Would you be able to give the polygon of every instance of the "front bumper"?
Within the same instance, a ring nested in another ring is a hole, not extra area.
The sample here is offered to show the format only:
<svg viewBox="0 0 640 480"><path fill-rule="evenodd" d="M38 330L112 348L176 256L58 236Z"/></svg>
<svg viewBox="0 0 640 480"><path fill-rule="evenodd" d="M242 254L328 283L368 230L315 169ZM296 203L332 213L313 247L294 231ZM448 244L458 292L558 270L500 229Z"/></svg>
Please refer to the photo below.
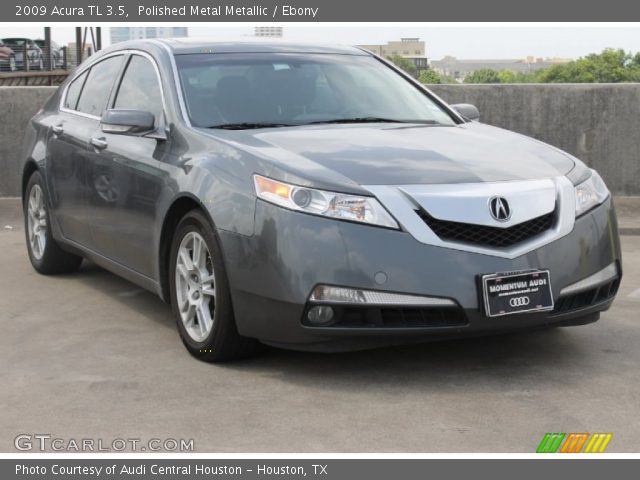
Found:
<svg viewBox="0 0 640 480"><path fill-rule="evenodd" d="M553 325L586 323L597 320L599 312L607 309L613 300L611 295L585 305L553 312L519 314L492 318L484 315L477 282L478 276L487 273L543 269L550 269L553 298L558 303L561 290L615 263L621 276L621 258L616 218L612 200L608 199L600 206L578 219L569 234L537 249L512 259L424 244L405 232L332 220L290 211L261 201L256 202L255 234L250 237L219 230L232 292L234 311L239 332L243 335L260 339L264 343L297 349L336 351L462 335L474 335ZM464 316L464 324L393 328L311 327L302 323L311 290L320 284L447 298L456 302Z"/></svg>

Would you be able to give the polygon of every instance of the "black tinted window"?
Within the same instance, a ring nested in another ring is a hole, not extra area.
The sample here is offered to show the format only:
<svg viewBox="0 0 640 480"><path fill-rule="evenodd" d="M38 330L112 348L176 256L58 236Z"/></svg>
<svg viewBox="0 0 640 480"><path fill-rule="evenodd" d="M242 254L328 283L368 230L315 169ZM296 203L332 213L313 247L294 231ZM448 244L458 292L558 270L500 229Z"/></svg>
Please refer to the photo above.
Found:
<svg viewBox="0 0 640 480"><path fill-rule="evenodd" d="M176 56L181 82L192 124L207 127L241 123L275 123L296 125L353 118L372 117L404 121L430 122L451 125L456 124L450 115L425 93L392 69L369 55L297 54L242 53L238 54L193 54Z"/></svg>
<svg viewBox="0 0 640 480"><path fill-rule="evenodd" d="M151 112L154 116L157 124L162 114L162 100L161 91L155 69L151 62L148 59L138 55L133 55L128 65L117 93L114 108L127 108Z"/></svg>
<svg viewBox="0 0 640 480"><path fill-rule="evenodd" d="M101 116L107 105L107 103L114 80L121 66L123 59L123 55L118 55L99 62L91 68L87 79L79 100L77 108L81 112L97 116Z"/></svg>
<svg viewBox="0 0 640 480"><path fill-rule="evenodd" d="M87 76L87 72L84 72L71 83L68 88L65 100L63 106L69 109L75 110L77 106L79 96Z"/></svg>

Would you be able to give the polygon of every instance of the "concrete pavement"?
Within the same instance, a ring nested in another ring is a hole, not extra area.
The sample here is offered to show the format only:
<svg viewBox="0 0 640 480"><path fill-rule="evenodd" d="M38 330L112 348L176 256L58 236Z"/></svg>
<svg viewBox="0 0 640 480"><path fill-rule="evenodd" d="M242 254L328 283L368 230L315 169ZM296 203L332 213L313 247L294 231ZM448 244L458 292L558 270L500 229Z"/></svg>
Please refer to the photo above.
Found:
<svg viewBox="0 0 640 480"><path fill-rule="evenodd" d="M545 432L614 432L608 452L640 452L640 279L640 236L622 237L625 275L614 307L595 325L345 354L318 354L271 350L254 359L221 365L204 364L191 358L180 343L169 307L155 296L87 262L77 274L54 277L41 276L33 271L27 258L20 214L13 200L0 200L0 420L0 452L14 452L15 435L45 433L65 439L164 438L193 439L196 452L534 452Z"/></svg>

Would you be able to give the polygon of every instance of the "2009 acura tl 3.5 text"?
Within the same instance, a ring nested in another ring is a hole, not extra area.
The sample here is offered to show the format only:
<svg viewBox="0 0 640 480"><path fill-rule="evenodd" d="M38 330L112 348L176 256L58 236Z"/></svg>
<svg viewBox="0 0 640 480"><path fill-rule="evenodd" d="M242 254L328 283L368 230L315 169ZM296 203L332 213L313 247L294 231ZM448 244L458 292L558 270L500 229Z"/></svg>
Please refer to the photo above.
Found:
<svg viewBox="0 0 640 480"><path fill-rule="evenodd" d="M99 53L78 68L29 124L26 132L22 188L28 251L35 270L47 274L74 271L84 257L156 293L172 304L181 337L190 354L207 361L235 358L252 353L260 343L296 349L336 351L415 341L442 336L485 333L540 326L585 324L597 320L613 301L622 273L616 219L610 193L598 174L568 154L530 138L475 122L479 112L471 105L450 106L384 60L357 48L266 42L204 42L200 40L145 40L118 44Z"/></svg>

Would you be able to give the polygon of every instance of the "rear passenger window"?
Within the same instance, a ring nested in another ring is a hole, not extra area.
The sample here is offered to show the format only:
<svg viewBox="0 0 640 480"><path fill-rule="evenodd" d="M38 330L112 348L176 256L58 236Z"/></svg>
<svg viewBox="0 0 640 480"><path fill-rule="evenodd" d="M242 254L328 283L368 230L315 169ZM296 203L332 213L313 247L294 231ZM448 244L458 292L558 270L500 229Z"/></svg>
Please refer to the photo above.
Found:
<svg viewBox="0 0 640 480"><path fill-rule="evenodd" d="M85 72L72 81L68 88L65 100L63 104L64 108L75 110L77 106L78 100L83 86L87 76L88 72Z"/></svg>
<svg viewBox="0 0 640 480"><path fill-rule="evenodd" d="M157 126L162 115L163 107L161 91L156 71L151 61L146 58L139 55L133 55L127 67L117 93L114 108L126 108L151 112L154 116Z"/></svg>
<svg viewBox="0 0 640 480"><path fill-rule="evenodd" d="M77 106L77 110L84 113L100 117L106 108L114 81L120 69L123 59L123 55L117 55L106 59L98 63L91 68L84 86Z"/></svg>

